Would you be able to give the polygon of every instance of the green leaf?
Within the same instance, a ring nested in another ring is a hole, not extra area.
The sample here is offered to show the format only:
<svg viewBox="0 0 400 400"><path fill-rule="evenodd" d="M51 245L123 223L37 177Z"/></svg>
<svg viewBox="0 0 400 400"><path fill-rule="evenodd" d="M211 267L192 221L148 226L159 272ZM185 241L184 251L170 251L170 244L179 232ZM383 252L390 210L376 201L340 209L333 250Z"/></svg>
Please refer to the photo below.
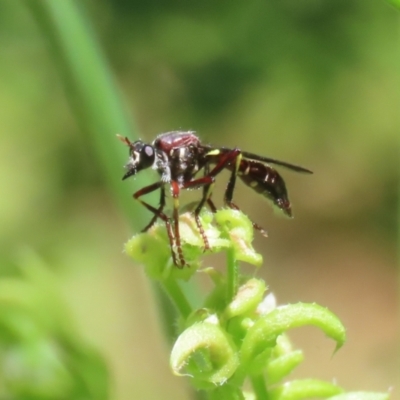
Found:
<svg viewBox="0 0 400 400"><path fill-rule="evenodd" d="M313 325L318 327L324 331L327 336L335 340L337 344L336 350L342 346L345 340L345 329L337 317L327 309L315 304L298 303L291 305L280 307L260 317L250 329L243 341L241 349L241 359L244 367L251 365L252 371L259 373L258 369L263 367L263 365L271 354L271 349L275 346L278 336L289 329L306 325Z"/></svg>
<svg viewBox="0 0 400 400"><path fill-rule="evenodd" d="M56 343L42 338L28 343L17 343L3 351L0 367L0 372L4 386L8 393L12 394L13 398L21 398L25 399L38 398L45 400L57 398L65 398L65 395L72 392L74 381L67 367L60 356L60 351Z"/></svg>
<svg viewBox="0 0 400 400"><path fill-rule="evenodd" d="M286 383L270 391L270 400L294 400L307 399L316 397L320 397L324 398L335 395L344 391L339 387L331 383L314 379L306 379L302 380L297 380Z"/></svg>
<svg viewBox="0 0 400 400"><path fill-rule="evenodd" d="M56 399L95 398L101 400L107 399L109 383L107 367L101 357L83 342L75 328L68 311L60 296L60 289L56 277L52 275L41 260L33 253L21 255L22 268L24 279L11 278L0 280L0 348L2 349L0 361L0 388L3 385L8 397L29 400L43 399L44 400Z"/></svg>

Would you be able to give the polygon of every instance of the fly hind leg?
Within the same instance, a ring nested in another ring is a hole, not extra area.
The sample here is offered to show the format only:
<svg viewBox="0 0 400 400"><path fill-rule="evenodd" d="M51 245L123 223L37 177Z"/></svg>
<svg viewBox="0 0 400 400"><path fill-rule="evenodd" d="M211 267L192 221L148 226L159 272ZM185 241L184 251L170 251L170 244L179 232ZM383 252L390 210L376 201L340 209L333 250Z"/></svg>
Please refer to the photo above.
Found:
<svg viewBox="0 0 400 400"><path fill-rule="evenodd" d="M203 177L185 183L182 188L185 189L193 189L203 187L203 195L194 213L196 224L202 237L204 244L204 249L207 250L210 248L208 239L205 233L199 217L199 215L205 203L207 202L213 212L216 212L216 208L211 199L212 190L214 186L215 178L224 168L226 168L236 161L240 153L240 149L234 149L222 155L220 159L210 172L209 162L205 166Z"/></svg>
<svg viewBox="0 0 400 400"><path fill-rule="evenodd" d="M204 245L204 252L210 249L209 241L206 235L202 224L199 216L202 209L205 203L214 205L213 204L211 199L211 195L213 190L215 178L211 178L211 183L209 183L203 186L203 191L202 198L194 212L195 221L203 241ZM207 163L204 168L204 177L206 177L210 174L209 167L209 163ZM216 209L210 206L211 210L215 213Z"/></svg>
<svg viewBox="0 0 400 400"><path fill-rule="evenodd" d="M235 159L235 164L232 169L229 181L225 192L224 199L225 204L230 208L236 210L241 211L237 205L232 202L234 189L236 184L236 180L241 163L242 156L240 152ZM266 230L259 225L252 221L251 221L254 229L259 230L262 235L266 237L268 236Z"/></svg>
<svg viewBox="0 0 400 400"><path fill-rule="evenodd" d="M200 213L203 207L206 202L209 204L213 202L211 201L210 197L214 186L214 182L212 182L212 183L205 186L204 186L202 199L196 208L194 212L195 221L201 236L203 240L204 246L204 251L206 251L210 249L210 247L208 239L206 235L202 224L200 220Z"/></svg>

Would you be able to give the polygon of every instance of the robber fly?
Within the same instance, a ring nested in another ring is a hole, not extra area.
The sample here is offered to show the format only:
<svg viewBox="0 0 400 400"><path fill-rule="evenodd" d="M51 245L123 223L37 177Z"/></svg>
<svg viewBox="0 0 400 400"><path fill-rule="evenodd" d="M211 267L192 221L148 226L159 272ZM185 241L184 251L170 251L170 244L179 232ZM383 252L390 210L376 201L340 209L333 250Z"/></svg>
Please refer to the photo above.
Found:
<svg viewBox="0 0 400 400"><path fill-rule="evenodd" d="M231 172L224 197L225 205L235 210L239 210L238 206L232 202L237 176L248 186L268 199L288 216L292 217L291 206L284 180L276 170L268 164L273 164L287 168L297 172L313 173L308 169L281 161L242 151L237 148L231 149L223 147L219 148L201 143L200 139L191 131L174 131L160 134L150 145L140 140L132 142L127 138L118 135L119 139L129 147L129 158L123 180L138 173L143 169L152 168L160 174L160 180L135 192L132 196L154 214L148 225L142 231L147 231L159 218L165 222L168 234L174 264L180 268L186 265L182 250L179 226L179 196L181 190L202 188L202 196L194 211L194 217L204 243L205 251L210 248L208 240L201 223L199 214L206 203L214 213L217 209L211 198L216 177L224 168ZM164 213L166 199L165 186L169 186L173 200L173 214L171 218ZM155 207L144 201L141 197L158 189L160 190L159 206ZM264 230L258 225L253 223L254 227L265 234ZM201 170L202 174L198 175Z"/></svg>

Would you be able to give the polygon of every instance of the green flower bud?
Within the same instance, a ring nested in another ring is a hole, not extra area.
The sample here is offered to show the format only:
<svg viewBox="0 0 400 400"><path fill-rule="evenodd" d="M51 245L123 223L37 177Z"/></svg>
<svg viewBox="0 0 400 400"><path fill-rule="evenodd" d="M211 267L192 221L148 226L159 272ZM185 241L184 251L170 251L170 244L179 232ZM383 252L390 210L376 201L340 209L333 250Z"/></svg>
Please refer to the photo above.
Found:
<svg viewBox="0 0 400 400"><path fill-rule="evenodd" d="M179 219L179 225L182 248L185 260L191 268L177 268L173 265L170 241L166 230L165 223L161 222L154 225L149 231L135 235L125 244L125 251L135 260L145 265L146 272L152 279L163 280L170 278L188 280L196 271L200 265L200 259L204 252L204 242L196 223L192 213L187 212L181 215ZM220 251L230 247L230 243L228 239L221 237L220 232L213 224L213 215L211 212L204 210L199 217L209 244L211 253ZM174 247L173 251L177 251Z"/></svg>
<svg viewBox="0 0 400 400"><path fill-rule="evenodd" d="M305 379L303 380L298 380L287 382L282 385L275 388L270 391L270 400L297 400L309 398L315 398L320 397L325 398L336 395L344 391L336 385L331 383L314 379Z"/></svg>
<svg viewBox="0 0 400 400"><path fill-rule="evenodd" d="M226 237L229 238L235 252L235 258L238 260L247 262L256 266L260 266L262 263L262 256L255 251L251 244L253 237L253 227L252 223L248 217L240 211L229 209L218 210L215 216L216 221L224 232Z"/></svg>

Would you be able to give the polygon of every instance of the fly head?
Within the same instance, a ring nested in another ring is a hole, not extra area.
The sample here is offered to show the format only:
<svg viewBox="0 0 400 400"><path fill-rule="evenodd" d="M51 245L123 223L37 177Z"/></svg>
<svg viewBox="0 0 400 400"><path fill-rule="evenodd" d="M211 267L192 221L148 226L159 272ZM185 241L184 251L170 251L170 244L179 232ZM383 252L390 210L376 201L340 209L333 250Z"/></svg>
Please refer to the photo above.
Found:
<svg viewBox="0 0 400 400"><path fill-rule="evenodd" d="M121 141L129 147L129 158L127 163L125 166L126 172L122 179L124 180L131 176L135 175L142 170L150 167L154 165L155 159L155 150L153 146L144 142L139 140L132 143L128 138L126 138L119 136L118 137Z"/></svg>

